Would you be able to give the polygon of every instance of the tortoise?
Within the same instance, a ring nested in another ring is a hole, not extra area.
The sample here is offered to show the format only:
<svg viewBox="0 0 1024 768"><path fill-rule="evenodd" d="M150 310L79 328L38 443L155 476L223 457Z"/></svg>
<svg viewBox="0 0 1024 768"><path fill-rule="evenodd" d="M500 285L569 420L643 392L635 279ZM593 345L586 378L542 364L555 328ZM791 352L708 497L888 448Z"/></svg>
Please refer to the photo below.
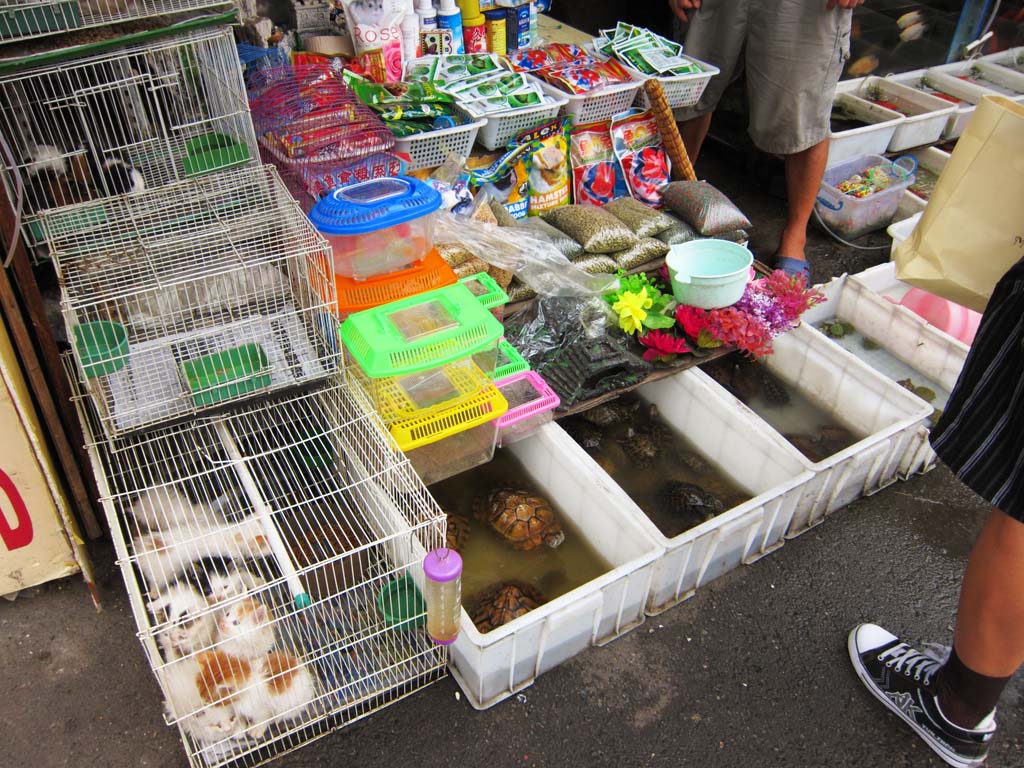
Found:
<svg viewBox="0 0 1024 768"><path fill-rule="evenodd" d="M554 549L564 541L565 535L548 500L528 490L506 486L498 486L487 495L478 497L474 503L474 513L479 520L488 524L504 538L516 550L529 551L543 544Z"/></svg>
<svg viewBox="0 0 1024 768"><path fill-rule="evenodd" d="M470 531L470 520L463 515L447 513L446 543L445 546L450 549L460 553L462 552L468 540Z"/></svg>
<svg viewBox="0 0 1024 768"><path fill-rule="evenodd" d="M704 458L694 451L684 450L679 455L679 459L681 463L693 472L701 475L711 473L711 467Z"/></svg>
<svg viewBox="0 0 1024 768"><path fill-rule="evenodd" d="M597 405L581 413L581 417L589 423L599 427L606 427L623 423L632 418L640 408L640 402L633 402L617 400Z"/></svg>
<svg viewBox="0 0 1024 768"><path fill-rule="evenodd" d="M658 495L663 506L673 514L699 517L704 522L724 512L724 505L718 497L694 484L677 481L667 481L660 489Z"/></svg>
<svg viewBox="0 0 1024 768"><path fill-rule="evenodd" d="M486 633L521 616L538 607L547 600L537 589L526 583L513 581L499 583L488 589L477 601L470 614L471 619L481 633Z"/></svg>

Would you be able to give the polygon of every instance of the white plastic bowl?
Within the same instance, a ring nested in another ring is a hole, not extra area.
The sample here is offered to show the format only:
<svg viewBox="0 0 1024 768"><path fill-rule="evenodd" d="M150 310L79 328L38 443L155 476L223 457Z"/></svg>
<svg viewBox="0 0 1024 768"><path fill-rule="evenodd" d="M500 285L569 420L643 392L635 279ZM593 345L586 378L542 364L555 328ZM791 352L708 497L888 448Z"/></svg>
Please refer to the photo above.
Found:
<svg viewBox="0 0 1024 768"><path fill-rule="evenodd" d="M666 260L675 299L682 304L707 309L712 309L730 306L741 298L749 278L753 257L748 248L729 241L709 239L692 241L672 246Z"/></svg>

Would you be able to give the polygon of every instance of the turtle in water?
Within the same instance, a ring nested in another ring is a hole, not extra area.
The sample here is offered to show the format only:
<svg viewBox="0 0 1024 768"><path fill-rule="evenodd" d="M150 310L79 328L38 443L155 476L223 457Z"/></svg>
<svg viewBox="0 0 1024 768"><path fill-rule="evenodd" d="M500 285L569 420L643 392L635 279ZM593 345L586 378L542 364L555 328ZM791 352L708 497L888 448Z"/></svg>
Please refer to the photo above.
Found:
<svg viewBox="0 0 1024 768"><path fill-rule="evenodd" d="M658 495L663 506L673 514L685 516L696 516L704 522L724 512L724 505L718 497L694 484L677 481L668 481L660 489Z"/></svg>
<svg viewBox="0 0 1024 768"><path fill-rule="evenodd" d="M701 475L707 474L711 472L711 467L704 458L694 451L684 450L679 455L680 462L694 473Z"/></svg>
<svg viewBox="0 0 1024 768"><path fill-rule="evenodd" d="M565 429L569 434L584 450L593 451L600 449L604 436L602 432L593 424L583 419L570 419L565 425Z"/></svg>
<svg viewBox="0 0 1024 768"><path fill-rule="evenodd" d="M769 405L778 406L783 406L790 404L790 396L788 392L780 382L772 375L767 371L762 368L760 378L761 393Z"/></svg>
<svg viewBox="0 0 1024 768"><path fill-rule="evenodd" d="M661 451L669 436L668 430L658 417L656 406L651 405L647 411L645 422L637 426L629 426L624 436L618 441L629 458L636 464L640 466L645 466L649 464L660 455Z"/></svg>
<svg viewBox="0 0 1024 768"><path fill-rule="evenodd" d="M521 616L538 607L547 600L536 588L521 582L502 582L488 589L477 601L470 614L471 619L481 633L486 633Z"/></svg>
<svg viewBox="0 0 1024 768"><path fill-rule="evenodd" d="M640 408L640 402L634 401L616 400L597 405L581 413L581 417L589 423L599 427L607 427L625 422L633 418Z"/></svg>
<svg viewBox="0 0 1024 768"><path fill-rule="evenodd" d="M446 544L447 548L460 553L462 552L468 540L470 532L470 520L463 515L447 513Z"/></svg>
<svg viewBox="0 0 1024 768"><path fill-rule="evenodd" d="M474 513L479 520L485 522L506 539L513 549L527 551L543 545L556 549L564 540L565 535L548 500L528 490L506 486L500 486L477 498L474 504Z"/></svg>

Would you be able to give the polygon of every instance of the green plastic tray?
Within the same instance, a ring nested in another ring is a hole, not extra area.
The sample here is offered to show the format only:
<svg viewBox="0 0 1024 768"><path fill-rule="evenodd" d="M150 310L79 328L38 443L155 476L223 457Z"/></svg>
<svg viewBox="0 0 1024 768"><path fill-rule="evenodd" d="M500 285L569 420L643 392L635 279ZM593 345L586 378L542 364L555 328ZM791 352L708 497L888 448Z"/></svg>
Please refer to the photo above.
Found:
<svg viewBox="0 0 1024 768"><path fill-rule="evenodd" d="M370 378L380 378L419 372L483 351L495 345L503 333L503 327L464 284L455 284L350 315L341 325L340 336L349 354Z"/></svg>
<svg viewBox="0 0 1024 768"><path fill-rule="evenodd" d="M271 383L271 375L267 370L269 362L265 352L260 344L252 343L184 362L181 367L196 406L208 406L268 387Z"/></svg>
<svg viewBox="0 0 1024 768"><path fill-rule="evenodd" d="M0 40L8 40L30 35L44 34L79 28L82 23L79 5L76 0L67 0L50 6L7 7L0 11Z"/></svg>
<svg viewBox="0 0 1024 768"><path fill-rule="evenodd" d="M530 366L514 346L503 338L496 347L498 355L492 379L496 381L521 372L530 370Z"/></svg>
<svg viewBox="0 0 1024 768"><path fill-rule="evenodd" d="M186 155L183 160L183 166L186 176L196 176L246 163L251 159L248 147L236 138L222 133L209 133L189 140L186 144Z"/></svg>
<svg viewBox="0 0 1024 768"><path fill-rule="evenodd" d="M462 278L458 282L467 287L476 297L479 302L488 310L505 305L508 301L508 295L487 272L482 272Z"/></svg>

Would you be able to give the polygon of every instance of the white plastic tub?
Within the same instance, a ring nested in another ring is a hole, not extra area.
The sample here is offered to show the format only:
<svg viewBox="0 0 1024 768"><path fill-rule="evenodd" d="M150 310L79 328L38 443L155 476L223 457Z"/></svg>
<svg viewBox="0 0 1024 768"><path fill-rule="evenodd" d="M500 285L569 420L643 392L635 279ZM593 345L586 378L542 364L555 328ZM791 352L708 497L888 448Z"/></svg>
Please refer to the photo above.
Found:
<svg viewBox="0 0 1024 768"><path fill-rule="evenodd" d="M897 128L905 118L899 113L864 100L850 93L836 92L834 106L840 106L853 117L869 124L861 127L830 134L829 153L827 163L829 167L863 155L880 155L885 152Z"/></svg>
<svg viewBox="0 0 1024 768"><path fill-rule="evenodd" d="M924 169L940 177L951 154L934 147L928 147L908 153L918 160L918 169ZM924 210L929 200L919 197L909 188L905 191L898 208L896 218L901 219ZM906 216L900 216L901 211L905 212Z"/></svg>
<svg viewBox="0 0 1024 768"><path fill-rule="evenodd" d="M825 170L817 199L816 210L822 221L829 229L845 238L856 238L885 227L891 223L905 191L915 178L909 168L910 162L898 164L881 155L864 155L830 167ZM881 166L893 181L889 187L875 192L863 198L858 198L839 190L838 186L855 175L866 176L870 170Z"/></svg>
<svg viewBox="0 0 1024 768"><path fill-rule="evenodd" d="M595 473L585 453L555 423L546 424L533 435L504 449L510 451L529 474L537 490L552 500L589 544L612 567L606 573L488 633L479 633L464 608L459 637L451 648L452 673L473 707L485 710L532 684L540 675L591 646L602 645L642 624L655 561L663 555L663 549L649 536L634 510L621 506L621 498L608 478Z"/></svg>
<svg viewBox="0 0 1024 768"><path fill-rule="evenodd" d="M705 458L753 497L706 522L671 538L665 537L637 504L617 485L621 508L632 508L650 537L666 550L655 565L646 611L652 616L692 596L698 588L742 564L748 564L781 547L812 473L792 455L778 451L774 433L762 422L751 418L705 378L690 371L643 386L636 394L656 406L665 423L698 447ZM587 454L590 470L606 478L604 470ZM562 438L575 445L571 437L563 433Z"/></svg>
<svg viewBox="0 0 1024 768"><path fill-rule="evenodd" d="M920 92L940 98L935 92L940 92L960 101L948 119L942 135L946 140L958 137L963 131L983 93L981 89L972 86L954 77L929 70L918 70L893 76L889 78L894 82L906 85Z"/></svg>
<svg viewBox="0 0 1024 768"><path fill-rule="evenodd" d="M824 320L835 318L851 324L859 334L872 340L883 350L882 354L862 347L856 348L841 340L831 339L895 382L908 377L917 383L931 387L933 383L946 393L936 390L938 397L931 405L938 409L945 409L945 398L955 385L965 362L969 348L926 322L911 311L888 300L871 290L855 276L842 275L821 288L829 300L809 310L803 317L804 322L816 327ZM925 428L920 436L919 450L908 451L900 468L900 477L930 470L934 466L935 456L928 444L928 432Z"/></svg>
<svg viewBox="0 0 1024 768"><path fill-rule="evenodd" d="M1017 47L986 56L980 58L980 60L1013 69L1024 74L1024 47Z"/></svg>
<svg viewBox="0 0 1024 768"><path fill-rule="evenodd" d="M921 212L917 212L892 224L887 228L887 232L892 239L891 252L891 259L894 255L897 247L909 238L921 217Z"/></svg>
<svg viewBox="0 0 1024 768"><path fill-rule="evenodd" d="M764 359L769 370L817 404L831 412L839 421L857 434L867 434L851 446L819 462L811 462L781 435L764 422L774 437L779 450L797 458L815 476L807 483L786 535L790 538L823 521L825 517L864 495L869 495L895 482L899 477L900 468L908 463L907 455L919 449L919 435L932 411L931 407L906 390L875 371L849 352L839 348L806 323L774 340L774 353ZM723 389L721 393L753 419L761 418ZM699 372L712 386L719 387L706 373Z"/></svg>
<svg viewBox="0 0 1024 768"><path fill-rule="evenodd" d="M895 105L905 114L904 120L898 125L888 145L888 152L898 152L906 149L928 145L938 141L949 119L956 112L956 106L948 101L882 77L868 77L855 88L840 84L839 91L854 94L865 99L872 98L886 101Z"/></svg>
<svg viewBox="0 0 1024 768"><path fill-rule="evenodd" d="M980 96L995 93L1004 95L1018 102L1024 102L1024 73L983 60L977 60L947 64L929 69L927 74L941 74L958 80ZM983 82L976 83L963 80L964 77L974 77L983 78Z"/></svg>

